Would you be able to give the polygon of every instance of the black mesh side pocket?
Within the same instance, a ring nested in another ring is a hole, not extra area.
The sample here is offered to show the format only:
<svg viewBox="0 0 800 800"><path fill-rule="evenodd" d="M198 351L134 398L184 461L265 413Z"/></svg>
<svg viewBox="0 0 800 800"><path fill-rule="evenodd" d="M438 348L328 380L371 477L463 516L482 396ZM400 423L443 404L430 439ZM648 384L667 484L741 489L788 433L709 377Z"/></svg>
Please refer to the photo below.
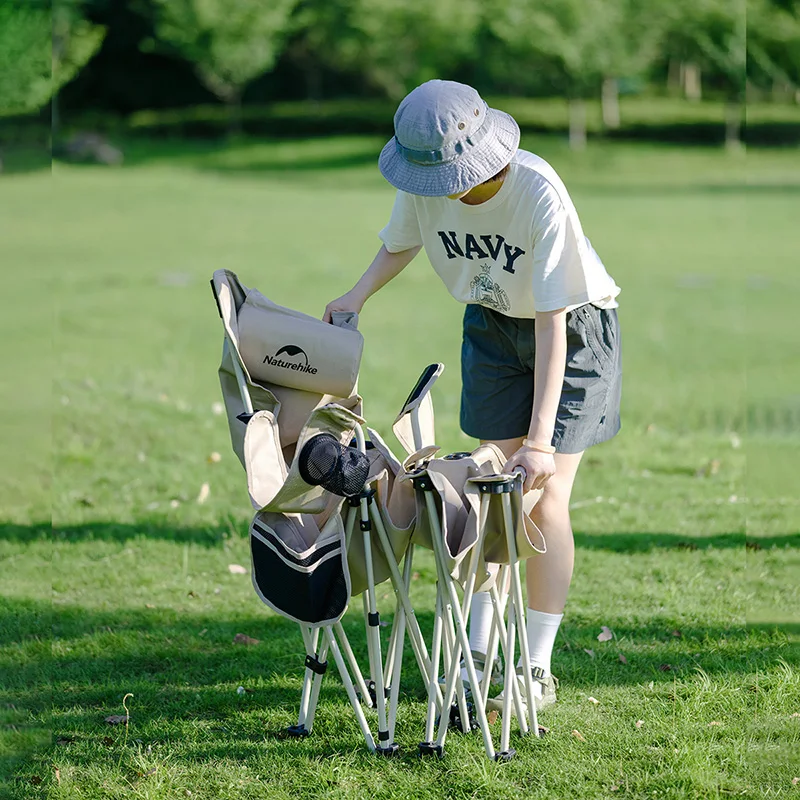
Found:
<svg viewBox="0 0 800 800"><path fill-rule="evenodd" d="M310 438L303 447L298 458L298 469L303 480L310 485L319 486L336 495L347 497L361 493L368 476L369 468L369 458L356 448L343 446L332 434L322 433Z"/></svg>

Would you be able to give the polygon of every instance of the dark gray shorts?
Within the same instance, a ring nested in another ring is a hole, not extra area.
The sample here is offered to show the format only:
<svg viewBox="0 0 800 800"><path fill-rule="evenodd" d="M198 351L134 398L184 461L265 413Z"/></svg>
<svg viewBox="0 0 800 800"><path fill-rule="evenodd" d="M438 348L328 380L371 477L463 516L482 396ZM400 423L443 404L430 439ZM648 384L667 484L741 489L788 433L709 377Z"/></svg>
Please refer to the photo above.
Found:
<svg viewBox="0 0 800 800"><path fill-rule="evenodd" d="M535 351L534 320L511 318L479 305L469 304L465 310L462 355L461 429L469 436L485 440L500 440L527 436L532 412ZM552 443L559 453L577 453L613 437L620 430L620 406L622 377L620 332L616 309L602 310L590 303L567 313L567 363Z"/></svg>

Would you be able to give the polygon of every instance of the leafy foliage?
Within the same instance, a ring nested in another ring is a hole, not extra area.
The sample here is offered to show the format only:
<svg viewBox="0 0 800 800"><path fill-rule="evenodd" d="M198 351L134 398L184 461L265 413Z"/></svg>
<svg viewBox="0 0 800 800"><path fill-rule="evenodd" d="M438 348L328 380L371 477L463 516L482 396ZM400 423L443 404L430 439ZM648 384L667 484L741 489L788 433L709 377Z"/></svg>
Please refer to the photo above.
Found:
<svg viewBox="0 0 800 800"><path fill-rule="evenodd" d="M36 110L42 106L65 84L73 79L99 48L105 35L105 28L89 23L82 15L82 3L78 0L57 0L52 4L36 3L23 4L9 0L1 0L0 5L0 96L4 113L22 113Z"/></svg>
<svg viewBox="0 0 800 800"><path fill-rule="evenodd" d="M0 113L22 113L37 109L49 99L51 93L50 32L50 15L46 9L32 5L26 6L7 0L0 0L0 104Z"/></svg>
<svg viewBox="0 0 800 800"><path fill-rule="evenodd" d="M561 91L580 96L595 94L603 79L608 77L633 76L641 73L650 65L657 54L663 27L658 3L647 3L642 0L497 0L491 24L492 31L515 52L523 66L528 67L541 63L551 72Z"/></svg>
<svg viewBox="0 0 800 800"><path fill-rule="evenodd" d="M176 49L185 58L194 64L201 81L217 96L228 104L237 101L247 83L273 66L280 53L290 14L297 0L272 0L266 3L261 0L156 0L156 31L159 38Z"/></svg>
<svg viewBox="0 0 800 800"><path fill-rule="evenodd" d="M796 88L800 86L800 2L792 0L788 3L780 4L772 0L748 0L747 9L747 46L748 56L747 73L748 79L762 85L768 85L775 80Z"/></svg>
<svg viewBox="0 0 800 800"><path fill-rule="evenodd" d="M73 79L100 47L106 34L105 28L91 23L83 16L83 0L55 0L52 9L52 90L54 94L64 85Z"/></svg>
<svg viewBox="0 0 800 800"><path fill-rule="evenodd" d="M476 0L443 0L432 4L424 0L342 0L332 3L325 0L310 0L299 9L298 24L304 26L302 38L306 50L327 65L359 72L370 85L396 101L421 82L438 77L447 77L462 58L474 58L476 39L481 19L481 4Z"/></svg>
<svg viewBox="0 0 800 800"><path fill-rule="evenodd" d="M721 77L725 85L727 94L733 99L743 98L747 57L747 19L746 0L680 0L665 6L668 31L666 43L669 51L680 57L698 64Z"/></svg>

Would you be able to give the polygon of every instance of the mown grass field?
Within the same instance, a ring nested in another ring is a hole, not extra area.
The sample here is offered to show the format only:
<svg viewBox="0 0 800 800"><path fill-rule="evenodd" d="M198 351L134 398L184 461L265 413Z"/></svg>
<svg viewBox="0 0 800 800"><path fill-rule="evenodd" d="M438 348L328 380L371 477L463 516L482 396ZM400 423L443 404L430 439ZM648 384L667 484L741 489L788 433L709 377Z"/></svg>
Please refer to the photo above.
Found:
<svg viewBox="0 0 800 800"><path fill-rule="evenodd" d="M7 297L2 317L4 469L0 498L0 556L3 566L0 647L2 796L25 798L436 798L791 797L800 775L800 539L798 403L796 233L800 171L795 151L751 151L745 158L711 150L594 144L583 154L571 154L557 139L533 138L522 143L551 160L569 185L591 240L622 288L625 382L622 435L588 453L573 497L578 566L553 665L561 681L560 703L541 718L551 732L543 740L515 740L517 760L502 766L485 761L478 736L451 736L444 761L418 761L415 748L422 735L422 686L407 658L398 737L404 755L384 762L367 754L338 681L325 680L314 736L299 742L275 737L296 715L303 649L296 627L261 606L246 576L229 573L228 564L248 564L246 529L250 513L242 471L231 452L224 418L216 414L220 326L207 283L212 271L224 265L280 303L317 314L369 264L393 198L374 167L379 139L340 138L300 142L129 143L122 169L57 166L51 172L8 175L0 183L0 230ZM448 367L435 389L438 437L446 450L470 446L458 429L460 311L421 258L366 307L361 323L367 342L360 383L369 423L389 437L391 421L423 365L438 359ZM413 596L424 630L432 627L432 561L418 556ZM129 691L130 728L105 724ZM354 643L363 642L358 608L344 619ZM253 647L232 644L236 632L259 639ZM614 630L613 642L598 643L601 624ZM392 614L387 588L381 592L385 620Z"/></svg>

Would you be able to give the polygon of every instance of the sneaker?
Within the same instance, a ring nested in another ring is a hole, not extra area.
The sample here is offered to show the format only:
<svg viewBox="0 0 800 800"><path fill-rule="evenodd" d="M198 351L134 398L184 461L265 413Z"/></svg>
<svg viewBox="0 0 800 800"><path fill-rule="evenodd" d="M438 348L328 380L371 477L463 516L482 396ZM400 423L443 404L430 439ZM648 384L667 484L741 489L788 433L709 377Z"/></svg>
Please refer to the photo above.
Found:
<svg viewBox="0 0 800 800"><path fill-rule="evenodd" d="M536 711L538 712L556 703L556 691L558 684L558 679L548 674L541 667L531 667L531 674L534 681L542 685L542 698L536 697L535 702ZM494 698L489 698L487 702L487 708L502 712L504 699L504 690ZM526 702L526 690L521 665L516 668L516 679L520 690L520 694L523 706ZM511 707L511 715L516 715L515 705L512 700Z"/></svg>
<svg viewBox="0 0 800 800"><path fill-rule="evenodd" d="M486 667L486 654L471 649L472 658L479 680L481 680ZM496 657L493 664L491 677L490 681L491 685L501 685L503 681L503 677L501 663L499 657ZM469 681L465 674L465 663L462 657L460 666L462 671L462 680L467 696L471 695L471 689ZM438 684L444 686L446 682L446 676L441 675L438 680Z"/></svg>

